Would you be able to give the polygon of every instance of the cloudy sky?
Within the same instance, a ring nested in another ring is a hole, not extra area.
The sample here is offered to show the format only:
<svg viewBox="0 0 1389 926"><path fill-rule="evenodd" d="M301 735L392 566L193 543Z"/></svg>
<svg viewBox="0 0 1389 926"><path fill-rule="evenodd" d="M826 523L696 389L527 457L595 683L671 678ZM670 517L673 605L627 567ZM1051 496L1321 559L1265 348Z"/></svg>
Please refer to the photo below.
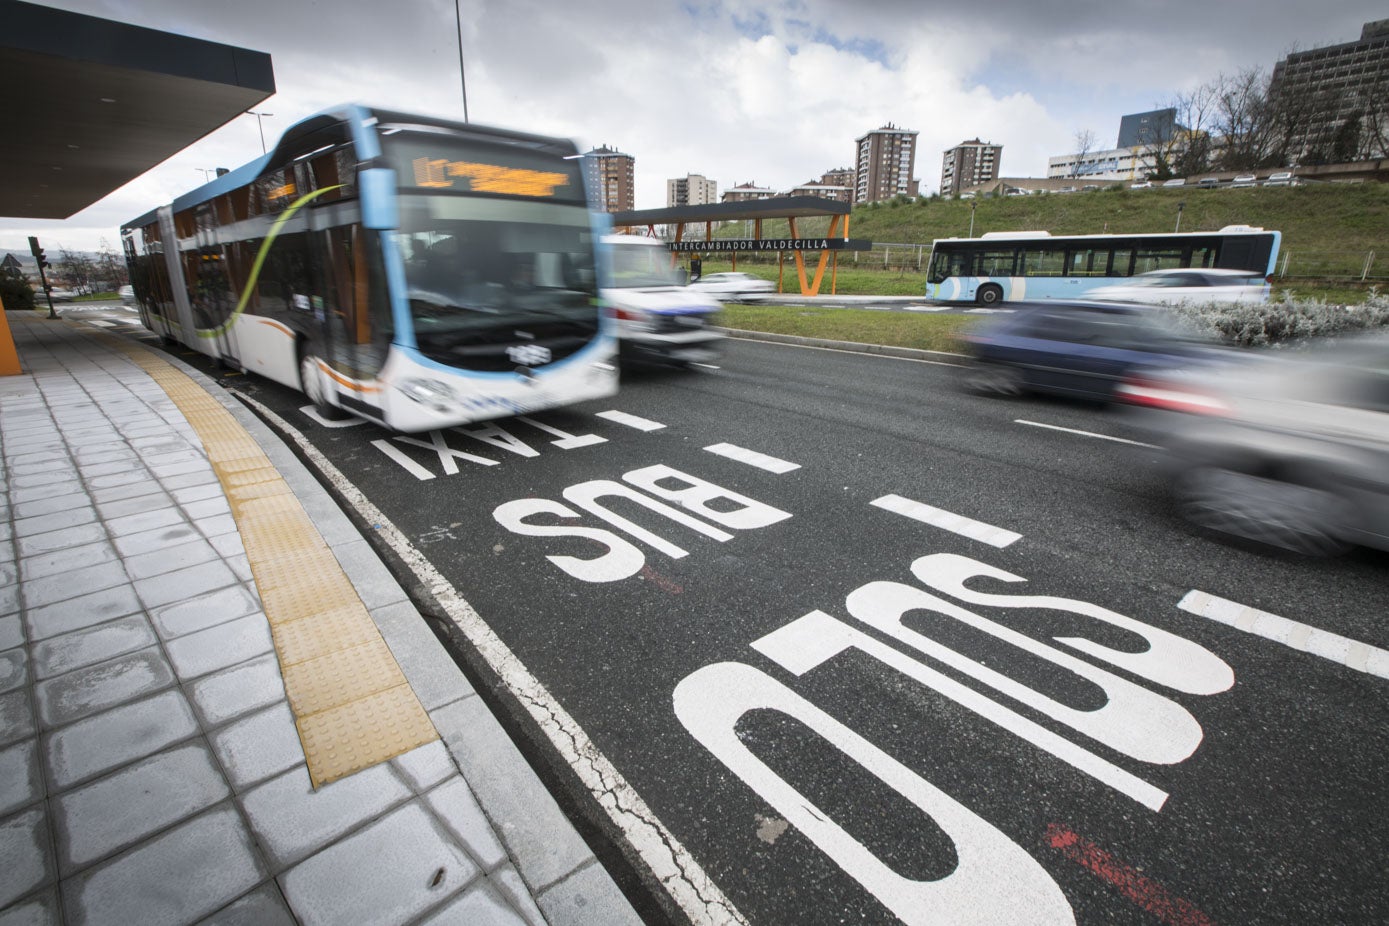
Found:
<svg viewBox="0 0 1389 926"><path fill-rule="evenodd" d="M665 180L693 173L713 178L721 191L743 182L783 190L854 162L854 139L888 123L920 132L916 172L924 193L937 189L943 149L975 137L1003 145L1002 172L1008 176L1045 176L1047 157L1073 151L1077 132L1091 130L1101 148L1115 145L1121 115L1155 108L1192 87L1251 66L1268 69L1290 51L1358 39L1362 23L1389 15L1381 0L1337 0L1303 16L1286 2L1159 0L1144 5L1086 0L997 0L981 4L903 0L460 0L468 112L471 121L574 138L585 150L605 143L636 158L637 209L665 206ZM268 143L308 114L348 101L461 119L463 112L455 0L395 0L363 4L331 0L51 0L46 5L268 52L272 55L278 92L261 106ZM39 234L51 257L60 247L96 251L102 239L119 249L118 225L202 183L207 168L239 166L262 153L256 118L243 116L65 222L0 218L0 251L27 252L26 235Z"/></svg>

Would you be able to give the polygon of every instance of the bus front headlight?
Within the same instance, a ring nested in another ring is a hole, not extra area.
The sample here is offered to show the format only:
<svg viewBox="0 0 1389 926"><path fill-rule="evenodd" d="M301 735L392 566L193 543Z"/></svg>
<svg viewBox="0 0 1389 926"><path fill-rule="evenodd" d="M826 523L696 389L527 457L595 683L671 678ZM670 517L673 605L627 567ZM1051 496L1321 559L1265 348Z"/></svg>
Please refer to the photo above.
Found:
<svg viewBox="0 0 1389 926"><path fill-rule="evenodd" d="M407 397L436 411L448 411L458 406L458 399L452 388L440 380L411 378L400 383L399 388Z"/></svg>

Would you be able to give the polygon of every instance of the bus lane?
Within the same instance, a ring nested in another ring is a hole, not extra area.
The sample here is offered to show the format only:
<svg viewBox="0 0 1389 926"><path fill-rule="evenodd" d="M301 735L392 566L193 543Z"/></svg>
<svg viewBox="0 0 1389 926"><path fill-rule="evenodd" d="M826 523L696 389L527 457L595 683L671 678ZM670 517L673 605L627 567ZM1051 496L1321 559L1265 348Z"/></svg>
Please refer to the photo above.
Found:
<svg viewBox="0 0 1389 926"><path fill-rule="evenodd" d="M804 428L729 420L719 429L619 403L407 437L366 428L333 430L332 455L467 601L660 824L656 842L678 846L728 901L720 915L756 922L1129 922L1144 914L1166 923L1350 921L1386 908L1368 859L1383 855L1383 839L1353 808L1386 796L1374 749L1383 742L1381 649L1325 639L1298 653L1276 638L1312 637L1218 597L1222 588L1182 589L1165 574L1100 576L1091 564L1059 555L1044 536L1011 531L1007 509L983 502L957 512L960 495L856 461L840 452L862 434L805 435ZM698 921L708 897L643 856L687 916Z"/></svg>

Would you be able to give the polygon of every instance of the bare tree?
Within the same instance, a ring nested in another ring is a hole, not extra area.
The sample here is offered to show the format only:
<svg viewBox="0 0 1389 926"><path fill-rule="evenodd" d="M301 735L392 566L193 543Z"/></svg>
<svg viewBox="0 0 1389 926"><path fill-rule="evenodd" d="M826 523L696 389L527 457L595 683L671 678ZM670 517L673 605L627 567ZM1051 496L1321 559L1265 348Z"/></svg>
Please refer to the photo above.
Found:
<svg viewBox="0 0 1389 926"><path fill-rule="evenodd" d="M1079 176L1081 171L1081 162L1095 149L1096 143L1095 133L1089 129L1076 130L1074 138L1075 142L1075 160L1073 164L1071 175L1073 178Z"/></svg>
<svg viewBox="0 0 1389 926"><path fill-rule="evenodd" d="M90 258L84 253L71 251L60 247L60 258L57 268L63 280L77 292L81 294L92 294L96 275L96 267Z"/></svg>
<svg viewBox="0 0 1389 926"><path fill-rule="evenodd" d="M1212 127L1219 139L1219 147L1215 154L1216 165L1225 170L1247 170L1266 165L1271 152L1277 148L1275 126L1268 100L1269 77L1261 68L1246 68L1232 76L1220 75L1215 82L1216 106Z"/></svg>
<svg viewBox="0 0 1389 926"><path fill-rule="evenodd" d="M95 266L96 281L103 291L116 291L128 281L124 261L114 252L106 238L102 238Z"/></svg>

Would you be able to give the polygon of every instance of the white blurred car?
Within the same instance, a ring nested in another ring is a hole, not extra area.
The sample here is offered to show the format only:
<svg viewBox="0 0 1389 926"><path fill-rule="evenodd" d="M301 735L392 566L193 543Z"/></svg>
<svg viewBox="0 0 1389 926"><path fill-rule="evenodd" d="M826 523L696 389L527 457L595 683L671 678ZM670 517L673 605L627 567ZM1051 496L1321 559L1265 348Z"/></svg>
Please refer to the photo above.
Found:
<svg viewBox="0 0 1389 926"><path fill-rule="evenodd" d="M720 272L705 275L689 284L690 289L712 296L723 302L746 302L755 301L775 291L776 287L774 283L743 272Z"/></svg>
<svg viewBox="0 0 1389 926"><path fill-rule="evenodd" d="M1186 302L1231 304L1267 302L1270 285L1264 277L1250 271L1222 269L1172 268L1138 274L1121 284L1095 288L1086 297L1098 300L1170 305Z"/></svg>
<svg viewBox="0 0 1389 926"><path fill-rule="evenodd" d="M127 306L131 306L135 305L136 301L132 284L119 287L118 294L122 305Z"/></svg>

